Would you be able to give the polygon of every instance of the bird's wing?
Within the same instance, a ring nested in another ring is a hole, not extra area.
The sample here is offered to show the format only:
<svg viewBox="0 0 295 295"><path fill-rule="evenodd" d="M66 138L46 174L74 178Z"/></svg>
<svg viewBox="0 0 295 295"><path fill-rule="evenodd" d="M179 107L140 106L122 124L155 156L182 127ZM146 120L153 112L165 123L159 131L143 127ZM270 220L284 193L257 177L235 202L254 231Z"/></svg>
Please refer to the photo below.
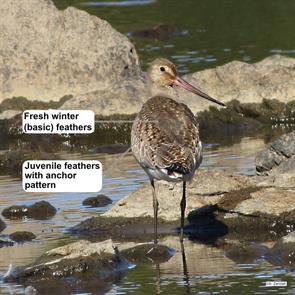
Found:
<svg viewBox="0 0 295 295"><path fill-rule="evenodd" d="M178 103L171 99L159 97L154 97L145 104L135 121L132 130L132 148L135 156L139 162L144 167L170 169L184 174L189 173L196 167L196 162L201 153L199 138L198 124L195 117L188 107L183 104Z"/></svg>

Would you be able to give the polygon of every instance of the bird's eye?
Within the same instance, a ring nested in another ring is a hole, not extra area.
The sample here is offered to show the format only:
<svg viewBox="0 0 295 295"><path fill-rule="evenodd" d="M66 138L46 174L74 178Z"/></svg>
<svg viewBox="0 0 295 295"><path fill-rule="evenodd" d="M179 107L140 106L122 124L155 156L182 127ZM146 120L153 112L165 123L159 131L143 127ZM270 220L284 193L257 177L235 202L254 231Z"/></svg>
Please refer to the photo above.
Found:
<svg viewBox="0 0 295 295"><path fill-rule="evenodd" d="M161 65L160 69L163 73L165 70L166 69L162 66Z"/></svg>

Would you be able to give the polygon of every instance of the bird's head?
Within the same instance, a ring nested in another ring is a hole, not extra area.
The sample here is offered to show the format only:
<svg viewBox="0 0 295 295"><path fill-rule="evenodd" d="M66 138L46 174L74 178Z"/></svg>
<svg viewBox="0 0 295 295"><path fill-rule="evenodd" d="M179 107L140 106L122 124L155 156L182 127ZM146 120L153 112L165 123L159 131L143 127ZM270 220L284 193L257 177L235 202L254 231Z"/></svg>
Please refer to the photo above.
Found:
<svg viewBox="0 0 295 295"><path fill-rule="evenodd" d="M158 88L167 88L175 86L182 87L182 88L210 101L225 107L225 104L208 95L199 89L197 87L193 86L177 75L176 66L170 61L166 59L162 58L158 58L153 61L150 65L147 72L148 77L151 83Z"/></svg>

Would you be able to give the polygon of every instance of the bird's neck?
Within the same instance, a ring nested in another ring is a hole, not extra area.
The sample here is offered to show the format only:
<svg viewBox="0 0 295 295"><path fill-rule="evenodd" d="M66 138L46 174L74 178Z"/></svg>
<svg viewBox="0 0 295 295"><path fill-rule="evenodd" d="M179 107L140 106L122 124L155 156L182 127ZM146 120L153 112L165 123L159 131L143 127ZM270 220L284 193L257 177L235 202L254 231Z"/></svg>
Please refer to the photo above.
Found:
<svg viewBox="0 0 295 295"><path fill-rule="evenodd" d="M153 84L150 88L149 86L150 91L150 95L151 97L156 96L162 96L171 98L176 99L178 99L178 94L176 90L172 87L166 87L160 86Z"/></svg>

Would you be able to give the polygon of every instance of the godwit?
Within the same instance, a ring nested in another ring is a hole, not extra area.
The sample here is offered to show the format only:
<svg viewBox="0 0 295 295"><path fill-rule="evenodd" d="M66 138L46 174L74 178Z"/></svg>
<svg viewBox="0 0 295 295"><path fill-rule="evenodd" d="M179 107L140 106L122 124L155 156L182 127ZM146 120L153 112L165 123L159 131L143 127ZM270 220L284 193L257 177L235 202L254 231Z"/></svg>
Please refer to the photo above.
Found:
<svg viewBox="0 0 295 295"><path fill-rule="evenodd" d="M189 83L177 76L176 68L174 64L167 59L159 58L152 62L147 72L147 77L152 97L144 103L133 124L131 134L131 145L134 156L149 177L152 188L154 216L154 243L157 244L157 233L158 203L155 189L154 180L165 180L169 182L183 182L183 192L180 204L181 212L181 230L180 239L183 240L183 234L184 218L186 203L186 182L192 179L196 170L202 162L202 146L199 137L199 130L197 120L191 110L184 104L169 98L174 86L179 86L199 96L225 107L225 104L211 97Z"/></svg>

